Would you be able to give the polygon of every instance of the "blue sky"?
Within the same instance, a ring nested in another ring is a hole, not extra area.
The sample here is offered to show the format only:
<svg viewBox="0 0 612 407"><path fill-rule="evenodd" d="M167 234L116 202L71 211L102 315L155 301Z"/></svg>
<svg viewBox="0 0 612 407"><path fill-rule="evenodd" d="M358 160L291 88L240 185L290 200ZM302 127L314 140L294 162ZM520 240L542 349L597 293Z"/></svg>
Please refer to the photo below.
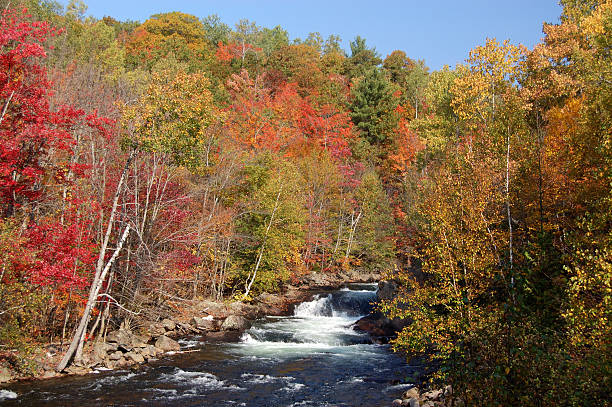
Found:
<svg viewBox="0 0 612 407"><path fill-rule="evenodd" d="M149 0L84 0L89 7L88 14L98 17L109 15L122 20L129 19L143 21L152 14L170 11L180 11L203 17L212 14L218 14L223 22L233 27L240 18L247 18L261 26L270 27L280 25L289 32L291 38L306 38L309 32L320 32L324 38L331 34L341 35L345 49L356 35L360 35L384 57L396 49L404 50L412 59L424 59L430 68L439 69L445 64L453 66L466 58L470 49L485 42L486 38L509 39L514 43L520 43L532 48L542 37L542 22L558 22L561 9L556 0L385 0L341 0L177 0L171 1Z"/></svg>

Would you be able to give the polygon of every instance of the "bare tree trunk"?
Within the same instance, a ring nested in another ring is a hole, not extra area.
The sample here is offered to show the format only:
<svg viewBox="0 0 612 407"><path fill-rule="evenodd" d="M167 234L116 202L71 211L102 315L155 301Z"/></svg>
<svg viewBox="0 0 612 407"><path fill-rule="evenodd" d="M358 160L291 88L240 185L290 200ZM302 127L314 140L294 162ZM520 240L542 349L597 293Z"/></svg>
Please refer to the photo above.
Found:
<svg viewBox="0 0 612 407"><path fill-rule="evenodd" d="M64 370L71 360L77 349L82 350L82 346L87 325L92 311L95 306L99 291L110 267L119 253L129 233L130 229L128 224L123 233L111 258L104 266L104 262L115 216L117 211L118 201L128 169L135 155L134 149L127 160L118 183L110 215L106 232L100 251L96 267L96 270L85 309L71 343L65 355L57 367L58 372ZM81 355L79 351L76 356L79 360Z"/></svg>
<svg viewBox="0 0 612 407"><path fill-rule="evenodd" d="M509 266L510 274L511 294L513 303L515 302L515 298L514 287L515 284L513 270L513 230L511 214L510 199L509 184L510 186L509 176L510 154L510 129L508 126L507 133L507 143L506 166L506 178L505 182L506 196L506 201L507 215L509 230Z"/></svg>
<svg viewBox="0 0 612 407"><path fill-rule="evenodd" d="M354 216L354 210L351 216L351 229L349 234L349 238L347 243L347 247L345 255L345 259L348 259L353 241L355 232L359 221L362 215L362 214L361 210L358 214L356 218Z"/></svg>

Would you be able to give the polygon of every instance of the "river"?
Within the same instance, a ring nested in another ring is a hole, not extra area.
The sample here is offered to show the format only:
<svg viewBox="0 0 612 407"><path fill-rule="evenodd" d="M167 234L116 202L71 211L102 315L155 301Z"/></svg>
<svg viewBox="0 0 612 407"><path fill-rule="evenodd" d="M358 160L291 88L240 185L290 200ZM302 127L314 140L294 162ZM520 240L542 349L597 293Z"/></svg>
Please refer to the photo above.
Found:
<svg viewBox="0 0 612 407"><path fill-rule="evenodd" d="M104 371L84 376L58 378L41 381L19 383L0 389L0 405L5 406L230 406L264 407L283 406L387 406L409 385L396 385L414 373L417 368L409 366L403 359L391 352L388 346L371 343L367 334L351 329L354 322L371 311L371 303L376 297L376 284L364 285L352 285L331 293L317 295L310 301L297 305L291 317L267 317L256 321L237 343L208 343L189 338L179 341L186 352L169 355L136 370Z"/></svg>

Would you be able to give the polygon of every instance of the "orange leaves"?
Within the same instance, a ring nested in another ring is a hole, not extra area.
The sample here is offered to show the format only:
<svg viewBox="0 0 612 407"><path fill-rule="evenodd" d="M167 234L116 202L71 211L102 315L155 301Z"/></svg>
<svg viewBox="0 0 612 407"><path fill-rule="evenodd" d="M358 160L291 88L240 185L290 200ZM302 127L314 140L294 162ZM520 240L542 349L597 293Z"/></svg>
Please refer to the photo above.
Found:
<svg viewBox="0 0 612 407"><path fill-rule="evenodd" d="M234 141L249 149L258 150L265 149L273 151L281 151L291 156L300 156L306 154L313 147L330 151L334 157L339 159L350 156L349 141L355 137L352 124L347 114L336 110L331 104L320 107L313 102L300 96L295 83L282 83L273 91L265 87L262 75L252 78L245 69L240 75L233 75L228 82L228 87L233 96L234 102L229 109L228 129Z"/></svg>

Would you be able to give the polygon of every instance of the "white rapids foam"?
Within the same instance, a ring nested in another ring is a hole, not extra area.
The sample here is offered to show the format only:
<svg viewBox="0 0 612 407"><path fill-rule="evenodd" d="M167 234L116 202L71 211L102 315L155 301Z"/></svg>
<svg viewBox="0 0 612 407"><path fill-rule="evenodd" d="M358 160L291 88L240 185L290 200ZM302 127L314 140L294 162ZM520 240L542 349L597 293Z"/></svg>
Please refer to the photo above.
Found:
<svg viewBox="0 0 612 407"><path fill-rule="evenodd" d="M18 396L18 394L12 391L4 390L0 390L0 401L11 399L16 399Z"/></svg>

